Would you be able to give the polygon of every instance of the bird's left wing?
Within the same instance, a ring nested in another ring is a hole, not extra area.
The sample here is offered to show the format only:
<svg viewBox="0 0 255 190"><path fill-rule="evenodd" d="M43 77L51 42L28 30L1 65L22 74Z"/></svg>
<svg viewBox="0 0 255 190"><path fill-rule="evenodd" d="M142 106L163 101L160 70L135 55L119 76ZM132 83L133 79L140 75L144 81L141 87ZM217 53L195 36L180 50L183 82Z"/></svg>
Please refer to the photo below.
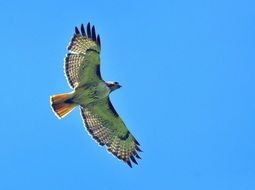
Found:
<svg viewBox="0 0 255 190"><path fill-rule="evenodd" d="M69 84L72 89L76 87L81 86L89 82L92 83L96 81L101 80L100 67L100 55L99 57L101 46L100 39L99 35L96 35L95 26L90 27L90 23L87 24L86 31L82 23L80 30L75 26L75 32L68 47L68 53L65 59L64 68L65 74Z"/></svg>
<svg viewBox="0 0 255 190"><path fill-rule="evenodd" d="M108 96L107 98L94 102L86 106L81 106L81 114L84 121L86 127L90 135L101 145L107 145L107 150L119 159L127 163L131 168L132 166L131 161L137 164L136 158L140 158L137 151L141 151L139 147L139 143L129 131L126 127L124 123L115 110L110 101Z"/></svg>

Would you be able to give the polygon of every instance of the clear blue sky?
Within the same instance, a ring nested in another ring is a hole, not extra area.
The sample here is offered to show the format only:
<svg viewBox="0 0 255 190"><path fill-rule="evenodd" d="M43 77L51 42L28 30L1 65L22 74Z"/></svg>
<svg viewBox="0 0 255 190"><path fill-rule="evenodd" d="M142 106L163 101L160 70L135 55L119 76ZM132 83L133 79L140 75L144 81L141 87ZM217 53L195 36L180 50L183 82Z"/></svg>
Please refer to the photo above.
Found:
<svg viewBox="0 0 255 190"><path fill-rule="evenodd" d="M255 3L251 0L214 0L134 1L56 1L46 0L41 2L31 1L0 1L1 45L1 66L0 153L0 190L45 190L124 189L223 190L255 190L255 184L255 49ZM107 153L104 148L98 146L87 134L83 126L78 108L62 120L58 120L50 109L49 96L53 94L70 91L63 73L63 59L66 53L66 47L76 26L89 21L96 26L96 30L101 36L102 45L101 62L101 71L104 79L119 81L123 87L111 95L112 102L130 130L139 141L143 150L139 164L132 169Z"/></svg>

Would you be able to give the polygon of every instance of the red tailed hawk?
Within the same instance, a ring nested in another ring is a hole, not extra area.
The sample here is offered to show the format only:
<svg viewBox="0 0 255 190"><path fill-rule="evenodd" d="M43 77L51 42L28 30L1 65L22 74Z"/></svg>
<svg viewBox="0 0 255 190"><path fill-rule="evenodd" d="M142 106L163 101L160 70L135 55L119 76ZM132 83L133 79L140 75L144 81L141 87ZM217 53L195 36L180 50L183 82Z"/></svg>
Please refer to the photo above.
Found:
<svg viewBox="0 0 255 190"><path fill-rule="evenodd" d="M113 91L121 87L121 86L118 82L104 81L101 76L100 71L100 52L101 48L100 37L96 33L94 26L90 27L90 23L88 23L85 31L84 25L82 23L80 30L75 26L75 32L68 46L68 53L65 58L64 65L65 74L68 82L73 91L69 93L54 95L50 97L51 107L58 118L62 118L65 116L77 106L80 106L81 114L86 128L88 132L99 145L106 146L109 152L132 167L131 161L136 164L137 164L136 158L141 159L137 152L140 152L139 143L126 127L124 123L114 108L109 98L109 94Z"/></svg>

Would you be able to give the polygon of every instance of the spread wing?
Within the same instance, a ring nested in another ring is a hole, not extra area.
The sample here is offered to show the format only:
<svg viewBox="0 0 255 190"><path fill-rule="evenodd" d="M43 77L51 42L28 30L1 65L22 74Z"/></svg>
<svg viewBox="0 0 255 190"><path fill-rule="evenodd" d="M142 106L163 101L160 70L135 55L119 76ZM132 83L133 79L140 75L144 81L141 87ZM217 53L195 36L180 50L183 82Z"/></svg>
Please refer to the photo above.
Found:
<svg viewBox="0 0 255 190"><path fill-rule="evenodd" d="M124 123L118 115L111 103L108 97L104 99L93 103L86 106L81 106L81 114L84 121L86 127L91 136L101 145L106 145L109 152L111 153L119 159L127 163L131 168L132 166L131 161L137 164L136 158L140 159L139 155L138 155L137 151L141 151L139 147L139 143L129 131L126 127Z"/></svg>
<svg viewBox="0 0 255 190"><path fill-rule="evenodd" d="M90 23L87 24L86 32L82 23L80 31L76 26L75 28L75 32L68 47L68 53L65 59L64 67L65 75L70 87L73 88L84 85L88 82L92 83L101 80L100 67L100 59L99 55L101 46L100 41L100 36L96 35L95 26L90 27Z"/></svg>

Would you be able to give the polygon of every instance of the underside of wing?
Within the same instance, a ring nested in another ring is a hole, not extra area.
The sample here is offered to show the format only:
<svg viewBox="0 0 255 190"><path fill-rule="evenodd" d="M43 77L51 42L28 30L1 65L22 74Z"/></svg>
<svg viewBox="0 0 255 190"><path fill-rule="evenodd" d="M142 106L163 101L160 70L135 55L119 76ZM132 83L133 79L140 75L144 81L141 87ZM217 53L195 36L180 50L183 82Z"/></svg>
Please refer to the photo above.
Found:
<svg viewBox="0 0 255 190"><path fill-rule="evenodd" d="M68 47L69 52L65 58L64 69L67 80L71 88L75 88L82 82L86 82L86 77L92 78L95 77L101 79L99 63L100 65L99 55L101 47L99 35L96 35L95 26L90 27L90 23L87 24L86 32L83 23L80 30L75 26L75 32Z"/></svg>
<svg viewBox="0 0 255 190"><path fill-rule="evenodd" d="M114 109L109 99L107 97L106 99L96 102L88 106L81 106L81 114L84 121L86 127L90 135L101 145L107 145L107 150L119 159L123 161L132 167L131 161L136 164L137 164L136 158L141 159L137 152L141 151L139 147L139 143L129 131L117 113Z"/></svg>

